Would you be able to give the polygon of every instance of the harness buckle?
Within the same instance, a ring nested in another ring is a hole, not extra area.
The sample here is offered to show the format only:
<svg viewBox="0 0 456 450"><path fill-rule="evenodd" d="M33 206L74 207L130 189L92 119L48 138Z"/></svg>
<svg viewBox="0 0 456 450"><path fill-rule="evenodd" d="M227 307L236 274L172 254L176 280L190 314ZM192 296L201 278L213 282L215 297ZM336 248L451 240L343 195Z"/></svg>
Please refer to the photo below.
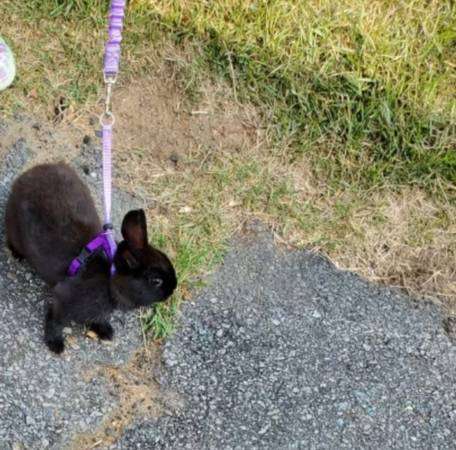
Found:
<svg viewBox="0 0 456 450"><path fill-rule="evenodd" d="M83 247L83 248L77 258L77 259L81 264L81 265L85 263L85 262L92 253L93 252L89 251L86 247Z"/></svg>

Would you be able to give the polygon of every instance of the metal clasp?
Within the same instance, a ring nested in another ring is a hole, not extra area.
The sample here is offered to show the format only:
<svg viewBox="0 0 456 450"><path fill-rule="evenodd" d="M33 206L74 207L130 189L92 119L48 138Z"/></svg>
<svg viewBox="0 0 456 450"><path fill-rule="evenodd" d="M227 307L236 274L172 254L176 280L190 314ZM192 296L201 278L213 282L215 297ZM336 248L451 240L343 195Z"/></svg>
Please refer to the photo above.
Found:
<svg viewBox="0 0 456 450"><path fill-rule="evenodd" d="M112 96L113 86L116 82L116 77L105 77L106 88L105 107L105 111L101 114L100 118L100 122L102 126L109 126L107 125L113 126L115 122L115 117L111 110Z"/></svg>
<svg viewBox="0 0 456 450"><path fill-rule="evenodd" d="M108 82L106 85L106 89L105 108L105 113L107 114L111 112L112 91L113 82Z"/></svg>

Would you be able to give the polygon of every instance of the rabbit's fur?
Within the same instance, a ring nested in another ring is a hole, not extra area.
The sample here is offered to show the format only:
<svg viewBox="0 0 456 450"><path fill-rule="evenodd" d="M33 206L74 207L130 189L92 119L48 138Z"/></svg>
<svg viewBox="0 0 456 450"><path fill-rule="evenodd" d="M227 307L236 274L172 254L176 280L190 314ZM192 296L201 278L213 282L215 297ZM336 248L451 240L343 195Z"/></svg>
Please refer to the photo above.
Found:
<svg viewBox="0 0 456 450"><path fill-rule="evenodd" d="M59 353L64 351L63 326L70 321L86 324L103 339L112 339L113 330L108 320L113 308L130 309L141 306L147 306L167 299L173 292L177 283L174 268L166 255L148 244L146 220L144 210L132 210L124 217L121 230L124 240L120 242L114 260L116 273L111 277L109 263L102 252L93 253L74 277L67 277L67 271L70 263L91 240L103 229L92 198L88 189L73 169L63 163L38 165L27 171L14 181L6 210L6 224L7 244L15 257L26 259L38 273L53 289L54 297L47 309L45 327L45 341L52 351Z"/></svg>

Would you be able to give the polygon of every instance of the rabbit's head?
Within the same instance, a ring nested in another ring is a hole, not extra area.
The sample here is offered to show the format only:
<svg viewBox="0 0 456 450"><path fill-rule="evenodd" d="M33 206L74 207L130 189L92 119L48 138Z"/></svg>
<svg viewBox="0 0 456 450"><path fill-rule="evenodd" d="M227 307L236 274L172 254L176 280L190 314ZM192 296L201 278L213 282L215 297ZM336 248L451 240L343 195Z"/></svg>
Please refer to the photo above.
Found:
<svg viewBox="0 0 456 450"><path fill-rule="evenodd" d="M111 280L111 294L117 307L121 309L130 309L143 306L149 306L155 303L163 301L170 297L176 287L177 283L175 271L169 259L165 254L149 245L148 240L145 212L141 209L128 212L123 220L121 231L124 240L119 243L114 260L116 273Z"/></svg>

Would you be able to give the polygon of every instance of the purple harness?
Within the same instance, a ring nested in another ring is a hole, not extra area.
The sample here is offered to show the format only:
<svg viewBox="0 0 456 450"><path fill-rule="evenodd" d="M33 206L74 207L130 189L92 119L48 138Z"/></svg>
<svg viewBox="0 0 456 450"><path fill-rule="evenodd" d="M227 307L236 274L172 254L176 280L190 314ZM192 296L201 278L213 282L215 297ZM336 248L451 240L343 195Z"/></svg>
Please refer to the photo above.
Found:
<svg viewBox="0 0 456 450"><path fill-rule="evenodd" d="M71 277L76 275L81 267L82 267L90 256L95 252L101 248L110 264L110 274L115 275L115 266L113 262L117 247L113 237L112 230L109 229L100 233L86 245L76 259L73 259L68 269L68 275Z"/></svg>

